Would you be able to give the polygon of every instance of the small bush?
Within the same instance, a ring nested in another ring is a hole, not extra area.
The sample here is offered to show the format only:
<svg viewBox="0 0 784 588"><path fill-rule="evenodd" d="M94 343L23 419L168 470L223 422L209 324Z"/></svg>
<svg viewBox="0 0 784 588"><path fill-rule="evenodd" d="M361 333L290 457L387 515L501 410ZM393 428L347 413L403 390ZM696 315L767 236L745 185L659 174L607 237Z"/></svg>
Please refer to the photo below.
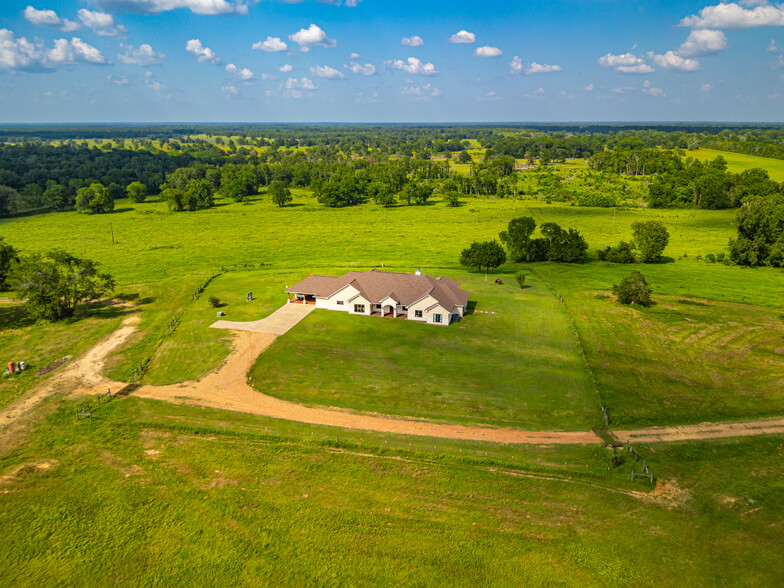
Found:
<svg viewBox="0 0 784 588"><path fill-rule="evenodd" d="M719 262L723 262L725 258L725 254L726 253L722 252L718 254L717 253L716 260Z"/></svg>
<svg viewBox="0 0 784 588"><path fill-rule="evenodd" d="M622 304L638 304L642 306L648 306L652 304L651 296L652 290L642 274L637 271L633 271L617 285L613 285L613 293L617 295L618 301Z"/></svg>
<svg viewBox="0 0 784 588"><path fill-rule="evenodd" d="M522 288L525 284L526 274L523 272L517 272L515 276L515 278L520 288Z"/></svg>
<svg viewBox="0 0 784 588"><path fill-rule="evenodd" d="M220 298L219 298L215 296L210 296L208 299L210 305L214 308L218 308L221 304Z"/></svg>
<svg viewBox="0 0 784 588"><path fill-rule="evenodd" d="M710 263L715 263L716 261L716 257L714 254L710 253L705 256L706 261Z"/></svg>

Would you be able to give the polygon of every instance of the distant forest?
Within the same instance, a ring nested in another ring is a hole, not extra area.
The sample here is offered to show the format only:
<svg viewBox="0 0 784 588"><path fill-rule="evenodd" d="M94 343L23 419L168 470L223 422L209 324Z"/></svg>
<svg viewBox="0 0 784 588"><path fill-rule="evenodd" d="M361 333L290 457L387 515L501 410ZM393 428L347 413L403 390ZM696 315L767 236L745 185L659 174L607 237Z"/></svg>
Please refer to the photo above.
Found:
<svg viewBox="0 0 784 588"><path fill-rule="evenodd" d="M737 208L751 198L781 194L783 188L762 169L730 174L722 157L710 162L691 158L688 151L702 147L784 160L784 130L781 126L653 125L336 125L100 125L0 126L0 216L76 209L92 213L112 212L114 200L130 197L138 202L158 194L174 212L211 207L217 195L245 202L265 186L285 206L289 188L310 188L325 206L341 207L372 201L386 206L398 203L422 204L436 193L455 205L463 197L516 197L532 195L589 206L613 206L638 199L639 204L654 207ZM578 190L574 178L552 173L552 165L577 159L587 161L589 171ZM630 184L624 178L642 180L641 184Z"/></svg>

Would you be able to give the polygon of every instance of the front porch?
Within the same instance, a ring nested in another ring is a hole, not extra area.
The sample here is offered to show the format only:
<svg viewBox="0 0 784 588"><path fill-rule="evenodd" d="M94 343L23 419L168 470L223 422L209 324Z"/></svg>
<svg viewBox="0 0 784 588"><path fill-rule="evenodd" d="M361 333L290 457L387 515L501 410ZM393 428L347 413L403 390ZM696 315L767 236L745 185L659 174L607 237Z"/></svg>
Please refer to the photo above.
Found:
<svg viewBox="0 0 784 588"><path fill-rule="evenodd" d="M397 318L406 319L407 317L407 312L396 313L392 311L388 311L383 313L380 311L373 311L370 316L375 316L385 318Z"/></svg>
<svg viewBox="0 0 784 588"><path fill-rule="evenodd" d="M294 298L291 297L291 294L287 294L288 298L288 303L293 304L306 304L315 305L316 303L315 296L308 294L296 294Z"/></svg>

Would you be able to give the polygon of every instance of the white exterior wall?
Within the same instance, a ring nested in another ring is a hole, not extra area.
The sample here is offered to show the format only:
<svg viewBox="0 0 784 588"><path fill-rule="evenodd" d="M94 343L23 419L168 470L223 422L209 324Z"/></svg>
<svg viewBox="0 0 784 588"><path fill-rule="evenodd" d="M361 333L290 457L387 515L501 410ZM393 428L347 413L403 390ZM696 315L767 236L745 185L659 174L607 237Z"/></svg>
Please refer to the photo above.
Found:
<svg viewBox="0 0 784 588"><path fill-rule="evenodd" d="M451 313L441 306L437 304L434 308L427 310L424 314L427 324L431 324L439 326L446 326L450 324ZM441 314L442 322L438 323L433 322L433 314Z"/></svg>
<svg viewBox="0 0 784 588"><path fill-rule="evenodd" d="M370 315L372 311L372 304L361 296L358 296L351 301L346 300L345 303L348 307L349 314L359 314ZM365 304L365 313L354 313L354 304Z"/></svg>
<svg viewBox="0 0 784 588"><path fill-rule="evenodd" d="M338 292L324 299L317 299L316 307L332 310L348 312L353 306L347 301L358 294L358 292L354 287L349 285L342 289ZM337 301L343 301L344 305L338 305Z"/></svg>
<svg viewBox="0 0 784 588"><path fill-rule="evenodd" d="M421 322L427 322L427 309L438 302L431 296L426 296L425 298L413 304L408 307L408 320L413 320ZM420 318L416 318L415 315L417 310L421 310L424 315Z"/></svg>

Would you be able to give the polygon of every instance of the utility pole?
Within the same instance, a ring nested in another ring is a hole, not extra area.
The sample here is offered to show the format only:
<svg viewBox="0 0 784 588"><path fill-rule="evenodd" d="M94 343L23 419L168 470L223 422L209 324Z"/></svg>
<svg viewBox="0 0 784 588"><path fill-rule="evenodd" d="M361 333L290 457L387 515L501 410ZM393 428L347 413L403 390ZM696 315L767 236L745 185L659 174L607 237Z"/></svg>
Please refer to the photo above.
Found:
<svg viewBox="0 0 784 588"><path fill-rule="evenodd" d="M114 223L110 222L110 227L112 239L112 243L114 246L115 242L113 228L113 224Z"/></svg>

